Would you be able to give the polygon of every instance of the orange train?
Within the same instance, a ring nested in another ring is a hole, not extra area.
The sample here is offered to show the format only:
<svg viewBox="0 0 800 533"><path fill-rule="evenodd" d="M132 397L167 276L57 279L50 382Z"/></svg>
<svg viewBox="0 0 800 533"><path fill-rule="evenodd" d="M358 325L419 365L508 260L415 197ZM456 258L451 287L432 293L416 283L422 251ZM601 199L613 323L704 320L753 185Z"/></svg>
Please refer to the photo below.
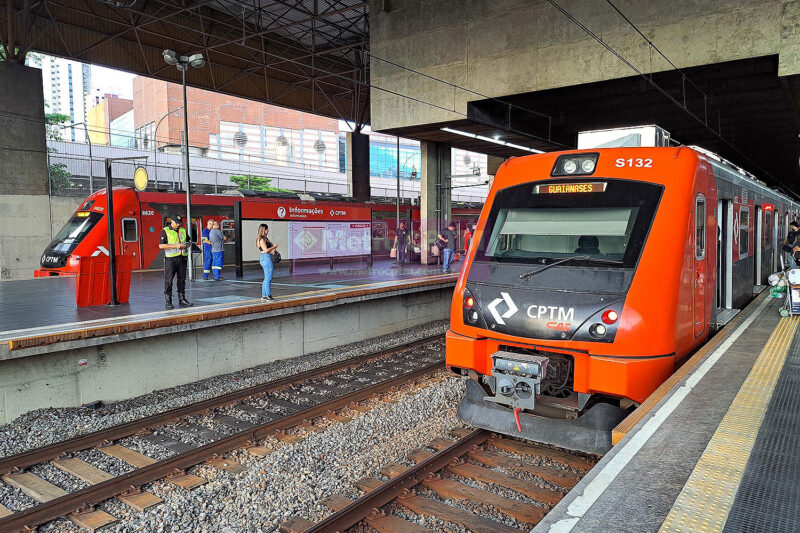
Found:
<svg viewBox="0 0 800 533"><path fill-rule="evenodd" d="M764 285L768 276L782 264L781 243L800 205L736 166L700 148L682 146L655 148L612 148L543 154L510 159L498 170L453 296L445 359L450 369L471 377L458 414L463 421L498 432L571 447L601 454L611 447L610 429L632 408L649 396L715 329L728 321L754 296L754 286Z"/></svg>

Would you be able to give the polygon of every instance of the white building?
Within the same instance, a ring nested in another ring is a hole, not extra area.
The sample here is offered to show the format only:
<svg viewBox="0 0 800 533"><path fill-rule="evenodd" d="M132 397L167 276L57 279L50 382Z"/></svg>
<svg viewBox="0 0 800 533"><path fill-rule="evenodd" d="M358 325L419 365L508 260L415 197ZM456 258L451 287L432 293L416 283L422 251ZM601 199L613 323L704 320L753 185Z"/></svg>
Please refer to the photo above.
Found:
<svg viewBox="0 0 800 533"><path fill-rule="evenodd" d="M86 124L88 108L87 102L91 92L91 66L75 61L39 54L27 54L26 65L42 69L44 97L47 108L46 113L57 113L69 116L71 124ZM64 130L63 136L65 140L76 142L86 142L85 131L81 128L70 128Z"/></svg>

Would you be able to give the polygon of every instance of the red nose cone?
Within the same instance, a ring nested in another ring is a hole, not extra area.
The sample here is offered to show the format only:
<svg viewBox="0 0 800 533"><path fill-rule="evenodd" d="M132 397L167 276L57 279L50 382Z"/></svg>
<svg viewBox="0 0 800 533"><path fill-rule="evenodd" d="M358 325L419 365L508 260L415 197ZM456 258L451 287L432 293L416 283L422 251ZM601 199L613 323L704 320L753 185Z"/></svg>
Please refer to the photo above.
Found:
<svg viewBox="0 0 800 533"><path fill-rule="evenodd" d="M606 324L610 325L615 323L618 319L618 313L613 310L608 310L603 313L602 317L602 321Z"/></svg>

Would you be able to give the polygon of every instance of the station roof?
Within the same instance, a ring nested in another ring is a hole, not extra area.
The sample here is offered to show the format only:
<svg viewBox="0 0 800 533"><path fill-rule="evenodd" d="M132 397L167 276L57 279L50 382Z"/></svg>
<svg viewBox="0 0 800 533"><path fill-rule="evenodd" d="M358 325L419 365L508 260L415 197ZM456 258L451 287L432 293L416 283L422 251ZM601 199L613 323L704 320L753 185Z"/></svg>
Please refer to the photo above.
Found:
<svg viewBox="0 0 800 533"><path fill-rule="evenodd" d="M364 54L369 44L368 1L348 0L50 0L46 2L31 2L29 13L19 8L13 17L18 42L23 48L94 64L102 65L172 82L181 82L181 75L176 68L165 64L161 52L169 48L180 54L202 53L206 60L206 67L187 70L187 83L192 86L333 117L366 122L369 118L367 79L369 62Z"/></svg>
<svg viewBox="0 0 800 533"><path fill-rule="evenodd" d="M443 127L547 151L568 149L576 146L579 131L652 124L660 126L669 131L675 141L689 145L697 145L716 153L747 170L769 184L800 193L800 138L800 76L778 77L778 56L766 56L684 69L681 73L674 71L653 74L652 79L667 95L639 76L470 102L468 106L468 119L396 129L392 132L425 140L444 142L460 148L501 156L526 155L523 151L444 131ZM698 91L682 78L684 74L703 91Z"/></svg>

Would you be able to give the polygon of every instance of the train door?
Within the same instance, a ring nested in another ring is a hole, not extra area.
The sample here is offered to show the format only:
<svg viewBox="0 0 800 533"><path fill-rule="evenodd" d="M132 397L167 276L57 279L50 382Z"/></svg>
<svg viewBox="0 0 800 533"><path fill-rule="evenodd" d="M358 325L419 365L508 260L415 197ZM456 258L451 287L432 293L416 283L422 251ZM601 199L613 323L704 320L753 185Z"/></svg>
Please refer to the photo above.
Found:
<svg viewBox="0 0 800 533"><path fill-rule="evenodd" d="M762 207L756 205L755 210L754 246L755 248L755 277L754 284L758 286L762 284L762 251L764 243L763 244Z"/></svg>
<svg viewBox="0 0 800 533"><path fill-rule="evenodd" d="M132 269L138 269L142 268L140 252L141 247L140 240L139 224L137 218L122 218L118 246L121 254L129 257L133 260Z"/></svg>
<svg viewBox="0 0 800 533"><path fill-rule="evenodd" d="M695 257L694 264L695 268L694 297L694 334L696 338L705 332L706 308L706 202L705 197L701 194L696 197L695 216Z"/></svg>
<svg viewBox="0 0 800 533"><path fill-rule="evenodd" d="M726 309L732 308L732 256L733 250L732 246L733 238L733 208L731 200L719 200L717 207L718 242L717 251L717 261L716 306L718 310Z"/></svg>

